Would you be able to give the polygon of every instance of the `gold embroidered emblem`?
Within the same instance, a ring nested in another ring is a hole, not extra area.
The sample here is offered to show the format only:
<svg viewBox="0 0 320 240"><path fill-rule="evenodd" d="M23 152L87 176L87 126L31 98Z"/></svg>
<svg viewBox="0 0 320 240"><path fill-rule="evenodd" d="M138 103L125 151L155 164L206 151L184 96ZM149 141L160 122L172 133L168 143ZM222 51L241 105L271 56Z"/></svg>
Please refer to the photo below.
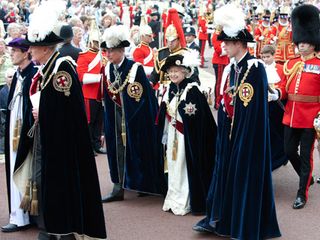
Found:
<svg viewBox="0 0 320 240"><path fill-rule="evenodd" d="M53 79L53 85L56 90L60 92L63 92L65 96L69 96L70 94L70 89L72 84L72 80L71 76L68 72L62 71L60 71L56 73Z"/></svg>
<svg viewBox="0 0 320 240"><path fill-rule="evenodd" d="M254 94L254 90L251 84L247 83L243 83L239 88L239 97L242 102L243 100L243 104L246 108L248 105L248 104L251 100Z"/></svg>
<svg viewBox="0 0 320 240"><path fill-rule="evenodd" d="M135 98L136 101L139 102L143 92L143 88L141 84L138 82L132 82L134 83L130 83L127 87L127 92L130 97Z"/></svg>

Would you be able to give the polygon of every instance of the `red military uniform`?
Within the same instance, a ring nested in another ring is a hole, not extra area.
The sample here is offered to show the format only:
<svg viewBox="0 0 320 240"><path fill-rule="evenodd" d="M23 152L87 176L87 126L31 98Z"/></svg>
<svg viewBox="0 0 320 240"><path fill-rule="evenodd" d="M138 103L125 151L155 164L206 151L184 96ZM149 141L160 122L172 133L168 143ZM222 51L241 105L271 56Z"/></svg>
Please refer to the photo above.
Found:
<svg viewBox="0 0 320 240"><path fill-rule="evenodd" d="M283 123L284 124L294 128L313 128L313 121L315 117L320 110L320 102L319 98L320 94L320 58L315 54L311 58L304 61L301 57L297 57L288 61L284 66L284 73L286 76L286 81L281 82L278 86L281 94L281 99L288 99L286 106L286 110L284 114Z"/></svg>
<svg viewBox="0 0 320 240"><path fill-rule="evenodd" d="M215 109L218 109L222 97L220 94L221 80L223 71L225 67L225 66L229 64L229 58L223 50L221 45L222 41L217 40L217 38L220 33L219 31L215 31L212 35L212 42L214 49L212 60L213 67L215 71L216 80L214 88L215 102L215 106L214 104Z"/></svg>
<svg viewBox="0 0 320 240"><path fill-rule="evenodd" d="M260 53L262 49L265 45L269 45L274 43L274 37L275 37L277 33L277 29L273 26L263 26L263 24L260 24L255 30L254 36L257 43L257 49L256 53L257 57L260 57Z"/></svg>
<svg viewBox="0 0 320 240"><path fill-rule="evenodd" d="M77 70L79 78L82 83L82 88L84 99L86 112L89 126L92 148L98 153L103 153L103 150L101 146L101 135L103 123L102 91L102 70L103 66L102 61L102 54L96 50L90 49L87 51L79 54L79 57L77 63Z"/></svg>
<svg viewBox="0 0 320 240"><path fill-rule="evenodd" d="M299 187L297 197L300 197L307 202L308 196L308 189L312 180L313 162L313 156L314 142L316 135L313 125L314 118L315 118L320 110L320 59L315 53L304 59L300 56L286 62L284 66L284 73L287 78L278 85L278 90L280 91L281 99L287 99L283 120L283 124L285 125L285 145L286 153L294 168L300 178ZM301 208L294 206L300 204L299 200L297 203L295 202L293 208ZM298 154L298 145L300 145L300 154Z"/></svg>
<svg viewBox="0 0 320 240"><path fill-rule="evenodd" d="M148 77L151 73L153 69L154 65L154 56L153 51L147 43L143 42L141 42L136 48L133 53L133 60L142 64L144 67L145 72L147 76Z"/></svg>
<svg viewBox="0 0 320 240"><path fill-rule="evenodd" d="M101 100L100 82L101 74L101 72L100 74L102 62L101 64L101 56L99 56L99 52L91 49L88 50L88 51L80 53L79 56L77 63L77 71L79 78L79 80L83 83L83 87L82 87L84 98L91 99Z"/></svg>
<svg viewBox="0 0 320 240"><path fill-rule="evenodd" d="M292 32L291 25L288 24L287 26L278 25L278 37L275 56L275 61L281 63L283 63L290 59L294 58L295 56L294 45L292 41Z"/></svg>
<svg viewBox="0 0 320 240"><path fill-rule="evenodd" d="M255 47L255 43L250 43L250 47L248 42L248 50L250 54L250 55L255 56L256 56L255 49L256 51ZM251 33L253 35L254 35L253 28L251 24L247 24L249 25L246 25L246 28L250 34Z"/></svg>
<svg viewBox="0 0 320 240"><path fill-rule="evenodd" d="M208 38L206 23L206 21L205 17L201 16L199 16L198 21L198 35L200 51L201 62L201 66L199 67L203 67L204 65L204 53L206 41Z"/></svg>

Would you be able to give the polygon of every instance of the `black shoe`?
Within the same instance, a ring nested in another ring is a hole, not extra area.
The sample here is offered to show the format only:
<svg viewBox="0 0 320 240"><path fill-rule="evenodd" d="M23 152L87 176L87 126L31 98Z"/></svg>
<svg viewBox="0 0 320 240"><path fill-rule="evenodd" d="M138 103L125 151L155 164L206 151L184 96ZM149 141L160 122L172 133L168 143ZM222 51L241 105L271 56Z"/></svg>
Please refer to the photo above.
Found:
<svg viewBox="0 0 320 240"><path fill-rule="evenodd" d="M304 207L306 203L306 200L301 197L297 197L294 202L292 207L294 208L292 209L300 209Z"/></svg>
<svg viewBox="0 0 320 240"><path fill-rule="evenodd" d="M107 153L105 149L102 147L98 148L97 149L96 147L95 152L101 154L106 154Z"/></svg>
<svg viewBox="0 0 320 240"><path fill-rule="evenodd" d="M114 202L115 201L123 201L124 199L124 194L122 190L120 193L114 194L113 192L109 194L102 198L102 203Z"/></svg>
<svg viewBox="0 0 320 240"><path fill-rule="evenodd" d="M317 178L317 183L319 183L320 185L320 178Z"/></svg>
<svg viewBox="0 0 320 240"><path fill-rule="evenodd" d="M76 240L75 236L73 235L75 234L71 234L67 235L64 235L60 237L60 240Z"/></svg>
<svg viewBox="0 0 320 240"><path fill-rule="evenodd" d="M29 224L24 226L20 226L20 227L14 224L10 224L10 223L6 225L1 227L1 231L4 232L15 232L25 230L31 227L31 225Z"/></svg>

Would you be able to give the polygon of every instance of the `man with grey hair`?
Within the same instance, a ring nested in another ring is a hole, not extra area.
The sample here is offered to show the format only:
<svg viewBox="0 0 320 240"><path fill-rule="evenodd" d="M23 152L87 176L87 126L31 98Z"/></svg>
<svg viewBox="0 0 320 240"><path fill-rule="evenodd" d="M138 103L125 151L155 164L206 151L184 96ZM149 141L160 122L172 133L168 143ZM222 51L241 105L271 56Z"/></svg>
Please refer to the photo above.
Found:
<svg viewBox="0 0 320 240"><path fill-rule="evenodd" d="M90 238L95 239L106 239L105 221L102 207L99 183L94 155L91 145L81 86L75 68L75 63L71 57L61 57L55 47L64 40L58 36L59 30L58 18L65 8L64 2L56 0L43 2L35 10L30 23L26 43L30 46L29 51L32 56L32 60L40 64L39 70L34 77L30 90L30 97L33 107L32 111L35 123L30 133L34 138L34 155L33 159L35 171L41 174L32 179L32 199L37 196L38 204L31 202L31 207L38 208L40 230L39 239L50 239L58 237L60 239ZM51 20L47 25L39 24L44 21L43 16Z"/></svg>
<svg viewBox="0 0 320 240"><path fill-rule="evenodd" d="M129 46L129 41L127 39L125 26L111 26L105 36L106 54L108 62L105 68L106 87L104 95L105 117L105 133L109 166L111 179L114 184L113 191L102 199L103 202L122 201L124 198L124 188L140 192L156 194L160 194L164 193L164 172L163 163L161 160L161 144L156 132L155 123L158 107L157 100L149 82L141 65L126 58L124 48Z"/></svg>

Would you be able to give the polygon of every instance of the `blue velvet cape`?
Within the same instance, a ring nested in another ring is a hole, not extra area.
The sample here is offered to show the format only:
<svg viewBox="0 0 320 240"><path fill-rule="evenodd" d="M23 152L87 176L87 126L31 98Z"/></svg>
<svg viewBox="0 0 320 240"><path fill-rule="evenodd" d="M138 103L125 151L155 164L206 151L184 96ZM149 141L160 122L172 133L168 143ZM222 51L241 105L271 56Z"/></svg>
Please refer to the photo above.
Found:
<svg viewBox="0 0 320 240"><path fill-rule="evenodd" d="M278 104L278 103L273 101L268 103L269 109L269 118L270 132L271 152L272 166L272 170L274 170L280 167L288 162L288 158L285 153L284 150L284 125L282 124L282 120L284 112Z"/></svg>
<svg viewBox="0 0 320 240"><path fill-rule="evenodd" d="M205 96L201 93L197 87L193 86L188 92L185 100L181 101L178 107L178 110L183 122L183 130L185 142L185 148L190 198L191 210L193 214L202 214L205 212L206 200L214 167L214 159L216 151L215 144L216 146L217 127ZM187 78L179 84L179 89L177 87L174 83L170 83L169 92L169 103L174 96L173 93L177 93L177 91L185 88L188 84L196 81L190 78ZM160 107L158 123L160 135L164 134L163 133L165 123L166 105L163 101ZM188 115L184 109L184 107L190 103L195 104L196 110L194 115Z"/></svg>
<svg viewBox="0 0 320 240"><path fill-rule="evenodd" d="M124 172L124 188L144 192L159 194L163 194L165 190L165 182L163 166L163 160L161 152L161 143L157 135L155 124L155 120L158 108L158 104L153 90L146 76L142 66L139 66L136 73L135 82L141 83L143 90L142 96L138 102L134 98L129 96L127 91L128 83L122 92L123 96L123 105L125 113L126 135L126 148ZM115 129L115 103L106 91L104 95L105 111L105 133L109 166L112 183L120 183L119 178L117 162L116 142L115 139L117 129ZM124 82L134 62L125 58L118 70L121 74L121 81ZM114 69L113 64L110 64L110 82L115 82L115 77L113 71Z"/></svg>
<svg viewBox="0 0 320 240"><path fill-rule="evenodd" d="M41 79L41 81L50 81L41 92L39 111L40 136L41 142L41 188L45 229L48 233L64 234L75 232L81 235L85 235L95 238L106 238L106 233L103 209L102 206L99 182L94 154L91 145L81 85L74 67L69 61L63 61L57 71L64 71L70 74L72 84L70 88L70 95L66 96L63 92L59 91L54 88L53 79ZM42 72L49 72L48 77L55 66L54 62L59 58L57 51L47 63Z"/></svg>
<svg viewBox="0 0 320 240"><path fill-rule="evenodd" d="M234 122L231 128L231 120L224 110L223 104L220 105L218 116L218 130L216 164L207 199L207 209L206 218L200 221L197 225L202 227L219 235L227 236L233 239L253 240L277 237L281 236L276 216L276 212L273 192L271 170L271 159L268 115L267 94L267 77L263 66L260 62L257 67L253 65L244 83L250 83L254 90L254 95L246 108L237 93L235 101ZM247 69L247 60L252 58L248 53L237 65L242 68L239 81L242 79ZM232 66L230 76L231 87L234 83L234 69ZM230 140L230 131L233 133Z"/></svg>

